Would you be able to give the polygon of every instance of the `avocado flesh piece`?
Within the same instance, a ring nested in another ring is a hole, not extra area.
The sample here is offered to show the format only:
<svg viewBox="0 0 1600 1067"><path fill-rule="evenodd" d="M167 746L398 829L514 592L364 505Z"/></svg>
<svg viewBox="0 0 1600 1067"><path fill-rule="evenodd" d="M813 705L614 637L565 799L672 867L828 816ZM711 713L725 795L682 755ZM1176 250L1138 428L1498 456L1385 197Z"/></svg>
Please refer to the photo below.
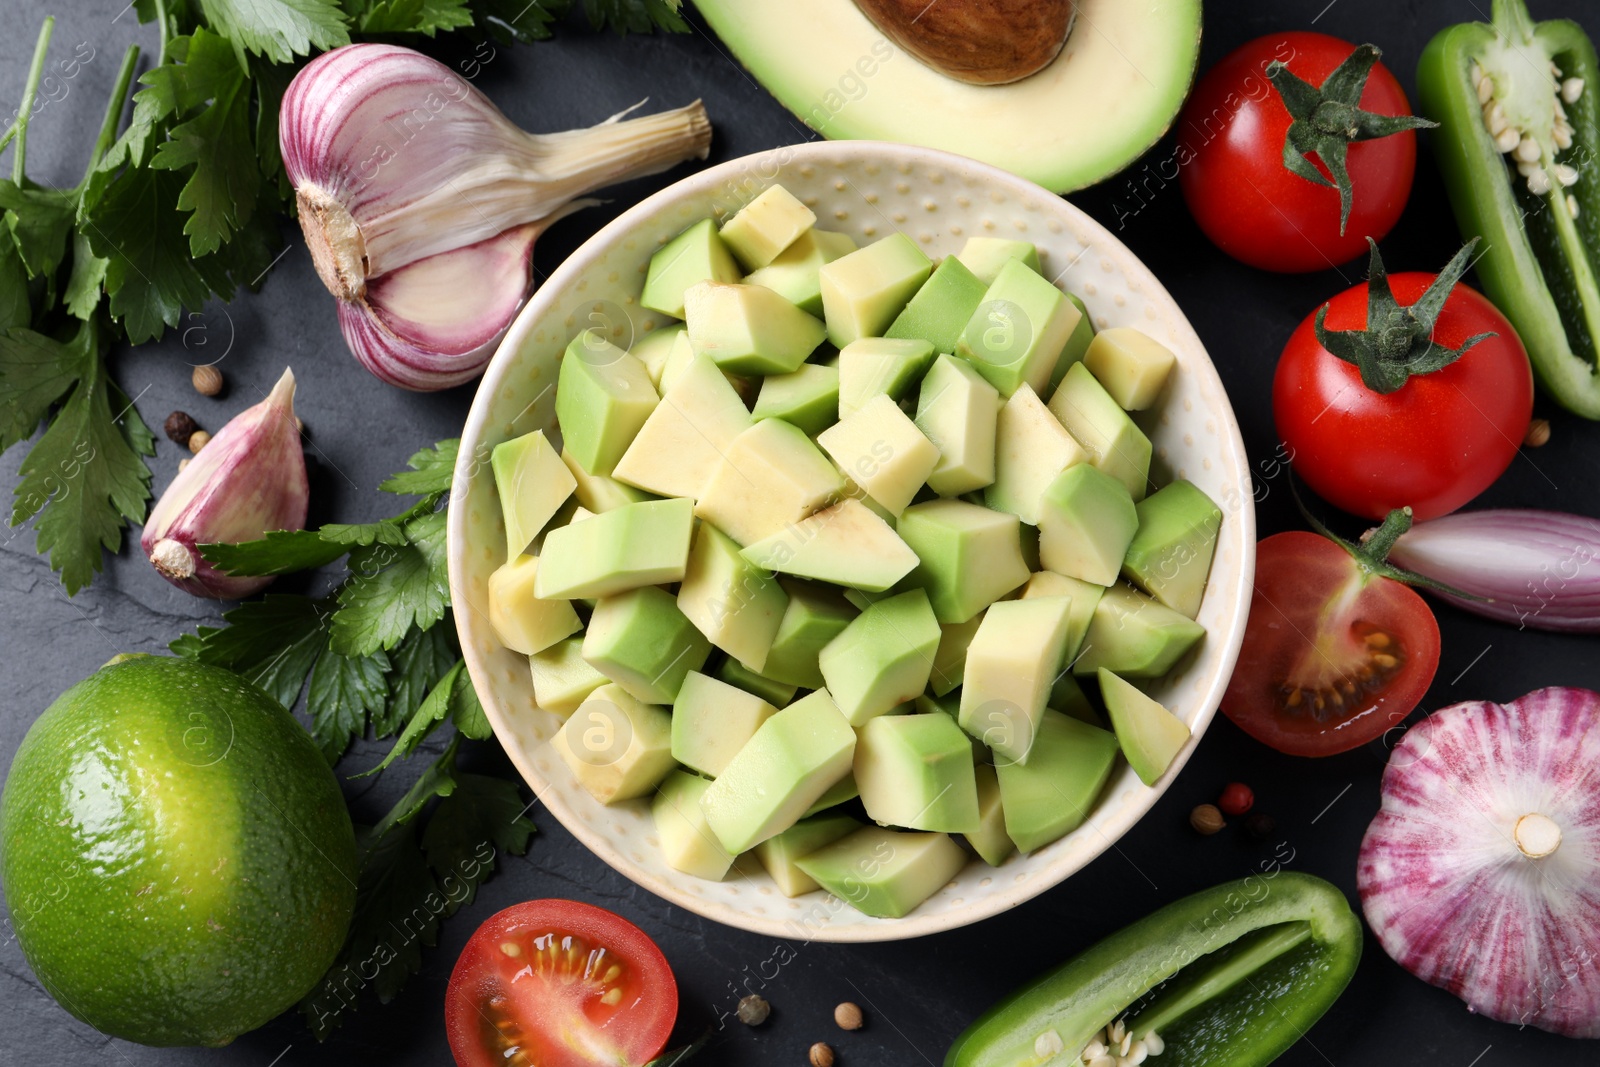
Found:
<svg viewBox="0 0 1600 1067"><path fill-rule="evenodd" d="M765 419L751 425L725 449L722 461L693 505L695 516L711 523L745 547L773 535L781 536L795 524L831 502L844 488L844 480L830 461L800 429L780 419Z"/></svg>
<svg viewBox="0 0 1600 1067"><path fill-rule="evenodd" d="M878 394L820 434L816 442L832 458L842 472L892 517L900 515L923 487L939 459L939 450L888 395Z"/></svg>
<svg viewBox="0 0 1600 1067"><path fill-rule="evenodd" d="M687 768L710 777L720 775L731 760L756 731L777 709L764 699L695 670L686 675L674 702L672 713L671 748L673 757Z"/></svg>
<svg viewBox="0 0 1600 1067"><path fill-rule="evenodd" d="M906 508L895 531L919 556L919 565L905 581L923 587L941 624L963 623L1028 580L1030 574L1023 559L1019 533L1020 524L1015 516L957 500L936 500Z"/></svg>
<svg viewBox="0 0 1600 1067"><path fill-rule="evenodd" d="M1171 350L1137 329L1126 327L1115 327L1096 334L1083 357L1084 364L1122 408L1128 411L1144 410L1155 403L1176 365L1176 358Z"/></svg>
<svg viewBox="0 0 1600 1067"><path fill-rule="evenodd" d="M820 670L819 659L821 650L858 615L858 611L835 590L826 585L785 578L780 585L789 597L761 670L770 678L808 689L822 688L825 683Z"/></svg>
<svg viewBox="0 0 1600 1067"><path fill-rule="evenodd" d="M552 746L586 791L604 805L648 795L678 766L672 757L670 714L661 707L638 701L617 685L609 684L596 689L576 710L551 739Z"/></svg>
<svg viewBox="0 0 1600 1067"><path fill-rule="evenodd" d="M798 860L796 866L826 889L866 915L882 918L902 918L946 885L967 862L967 854L944 833L899 832L878 827L865 827Z"/></svg>
<svg viewBox="0 0 1600 1067"><path fill-rule="evenodd" d="M886 522L860 501L848 498L745 547L742 555L755 566L797 577L815 579L870 593L883 593L917 567L917 556Z"/></svg>
<svg viewBox="0 0 1600 1067"><path fill-rule="evenodd" d="M768 376L763 379L751 417L753 422L775 417L790 422L809 436L817 436L837 421L839 408L840 376L839 368L807 363L790 374Z"/></svg>
<svg viewBox="0 0 1600 1067"><path fill-rule="evenodd" d="M968 360L1005 398L1010 396L1025 382L1037 392L1047 390L1054 369L1082 314L1061 290L1017 260L1008 260L986 292L963 330L957 346L957 354Z"/></svg>
<svg viewBox="0 0 1600 1067"><path fill-rule="evenodd" d="M1040 500L1038 522L1041 562L1048 570L1104 587L1116 582L1128 548L1140 523L1137 509L1123 482L1091 465L1081 463L1067 469L1049 484Z"/></svg>
<svg viewBox="0 0 1600 1067"><path fill-rule="evenodd" d="M816 222L815 214L783 186L775 184L770 186L743 207L721 227L719 236L745 271L753 271L766 266L810 229Z"/></svg>
<svg viewBox="0 0 1600 1067"><path fill-rule="evenodd" d="M852 726L858 727L914 698L927 687L941 632L925 593L920 588L871 604L820 652L820 669L838 706Z"/></svg>
<svg viewBox="0 0 1600 1067"><path fill-rule="evenodd" d="M940 457L928 478L928 487L941 496L958 496L987 487L995 480L995 450L1000 403L997 391L963 359L940 353L921 381L915 420L917 426L939 449Z"/></svg>
<svg viewBox="0 0 1600 1067"><path fill-rule="evenodd" d="M608 679L582 658L582 636L565 639L530 657L530 669L536 704L540 707L563 717L569 716L596 689L610 683Z"/></svg>
<svg viewBox="0 0 1600 1067"><path fill-rule="evenodd" d="M838 417L845 419L878 395L885 394L898 401L925 375L936 355L933 345L923 339L865 337L845 345L839 353L840 388Z"/></svg>
<svg viewBox="0 0 1600 1067"><path fill-rule="evenodd" d="M909 236L897 231L821 267L819 277L828 339L840 349L861 338L880 338L932 272L933 263Z"/></svg>
<svg viewBox="0 0 1600 1067"><path fill-rule="evenodd" d="M851 0L820 0L802 5L783 0L695 0L700 13L735 56L791 111L826 138L898 141L957 152L1011 171L1059 193L1090 186L1125 168L1159 140L1179 112L1194 75L1199 52L1201 9L1200 0L1155 0L1135 5L1116 0L1079 0L1076 28L1053 63L1027 79L1003 86L974 86L944 76L893 45ZM1056 129L1062 114L1075 116L1070 135L1042 137L1039 131Z"/></svg>
<svg viewBox="0 0 1600 1067"><path fill-rule="evenodd" d="M751 417L738 393L709 358L698 354L662 394L662 402L653 409L612 471L612 478L658 496L699 498L720 464L723 455L734 439L751 425Z"/></svg>
<svg viewBox="0 0 1600 1067"><path fill-rule="evenodd" d="M694 519L692 502L683 498L630 504L579 520L550 532L545 538L534 588L535 595L541 599L606 597L635 588L679 581L684 577Z"/></svg>
<svg viewBox="0 0 1600 1067"><path fill-rule="evenodd" d="M734 856L724 849L708 827L699 801L711 783L705 779L683 771L675 771L663 781L650 807L662 854L669 866L678 871L709 880L720 881L732 865Z"/></svg>
<svg viewBox="0 0 1600 1067"><path fill-rule="evenodd" d="M998 760L1029 761L1040 718L1045 711L1050 688L1059 671L1065 645L1070 601L1063 597L1042 597L1000 602L990 606L968 649L960 703L960 726L990 747Z"/></svg>
<svg viewBox="0 0 1600 1067"><path fill-rule="evenodd" d="M1029 579L1021 594L1022 599L1039 596L1067 596L1071 601L1068 618L1068 633L1062 666L1067 668L1078 655L1099 600L1105 591L1104 587L1048 571L1036 571Z"/></svg>
<svg viewBox="0 0 1600 1067"><path fill-rule="evenodd" d="M681 322L650 331L634 341L628 352L643 363L653 383L657 386L658 392L662 391L661 381L663 370L678 338L687 332Z"/></svg>
<svg viewBox="0 0 1600 1067"><path fill-rule="evenodd" d="M786 707L794 698L799 687L763 675L746 667L731 657L724 660L717 670L716 678L730 685L760 697L776 707Z"/></svg>
<svg viewBox="0 0 1600 1067"><path fill-rule="evenodd" d="M1072 667L1077 675L1093 674L1102 667L1127 677L1154 678L1164 676L1205 634L1204 628L1189 618L1162 605L1127 586L1120 584L1107 589L1098 602L1080 653Z"/></svg>
<svg viewBox="0 0 1600 1067"><path fill-rule="evenodd" d="M799 368L827 335L822 322L766 288L748 284L701 282L684 293L687 335L695 353L708 356L724 371L739 375L787 374Z"/></svg>
<svg viewBox="0 0 1600 1067"><path fill-rule="evenodd" d="M1035 273L1043 274L1040 255L1036 245L1027 241L990 237L969 237L956 257L967 267L969 272L986 287L994 282L1004 264L1011 259L1017 259Z"/></svg>
<svg viewBox="0 0 1600 1067"><path fill-rule="evenodd" d="M756 845L753 851L780 891L787 897L793 898L820 888L819 884L797 867L797 861L820 848L861 829L863 824L852 816L842 815L817 815L804 819L780 834Z"/></svg>
<svg viewBox="0 0 1600 1067"><path fill-rule="evenodd" d="M1102 668L1097 673L1102 697L1121 748L1130 765L1146 785L1154 785L1166 771L1191 736L1190 728L1168 709L1114 673Z"/></svg>
<svg viewBox="0 0 1600 1067"><path fill-rule="evenodd" d="M730 251L718 235L715 223L710 219L703 219L689 227L652 254L640 300L641 306L682 320L685 315L684 293L699 282L733 283L740 280L741 272Z"/></svg>
<svg viewBox="0 0 1600 1067"><path fill-rule="evenodd" d="M934 697L944 697L962 685L968 649L982 621L984 612L980 611L967 621L953 624L940 624L941 636L930 675L929 688Z"/></svg>
<svg viewBox="0 0 1600 1067"><path fill-rule="evenodd" d="M803 234L767 265L751 273L745 280L746 284L759 285L770 289L810 314L820 317L823 313L819 273L822 266L858 249L855 241L846 234L812 228Z"/></svg>
<svg viewBox="0 0 1600 1067"><path fill-rule="evenodd" d="M805 812L803 818L809 818L855 799L859 796L859 789L855 782L853 775L847 775L824 792Z"/></svg>
<svg viewBox="0 0 1600 1067"><path fill-rule="evenodd" d="M1072 365L1081 362L1096 334L1088 308L1078 296L1069 292L1066 297L1080 311L1080 318L1062 351L1061 355L1051 376L1048 395L1052 395Z"/></svg>
<svg viewBox="0 0 1600 1067"><path fill-rule="evenodd" d="M940 832L965 833L977 831L980 819L971 740L950 716L938 711L930 713L883 715L860 727L852 772L868 817L881 825Z"/></svg>
<svg viewBox="0 0 1600 1067"><path fill-rule="evenodd" d="M1178 480L1153 493L1137 505L1139 527L1130 544L1122 565L1122 574L1161 603L1193 619L1201 606L1223 513L1209 497L1187 480Z"/></svg>
<svg viewBox="0 0 1600 1067"><path fill-rule="evenodd" d="M708 522L701 522L696 529L683 580L677 594L677 607L712 644L756 671L762 670L788 603L783 589L773 577L746 562L737 543Z"/></svg>
<svg viewBox="0 0 1600 1067"><path fill-rule="evenodd" d="M556 411L565 449L588 474L609 476L641 427L659 402L659 395L643 363L590 331L584 331L569 344L560 363L557 381Z"/></svg>
<svg viewBox="0 0 1600 1067"><path fill-rule="evenodd" d="M584 636L583 658L636 699L653 704L672 704L689 672L700 670L710 652L710 644L680 610L673 595L654 585L600 598L594 609Z"/></svg>
<svg viewBox="0 0 1600 1067"><path fill-rule="evenodd" d="M1089 454L1030 387L1024 384L1002 404L997 417L995 448L995 479L983 492L983 503L989 507L1016 515L1026 524L1037 525L1043 496L1046 490L1063 470L1089 460Z"/></svg>
<svg viewBox="0 0 1600 1067"><path fill-rule="evenodd" d="M997 773L993 765L981 764L975 768L975 779L978 798L979 820L977 828L964 834L966 841L990 867L999 867L1016 849L1005 829L1003 805Z"/></svg>
<svg viewBox="0 0 1600 1067"><path fill-rule="evenodd" d="M885 337L926 340L939 353L954 353L963 329L984 298L986 283L978 278L955 256L944 258L886 331Z"/></svg>
<svg viewBox="0 0 1600 1067"><path fill-rule="evenodd" d="M1152 449L1150 440L1080 361L1070 367L1048 402L1049 410L1088 454L1090 463L1123 481L1135 503L1146 495Z"/></svg>
<svg viewBox="0 0 1600 1067"><path fill-rule="evenodd" d="M1117 739L1109 732L1086 724L1061 713L1046 710L1038 725L1032 753L1026 764L1000 759L995 764L1007 833L1021 852L1029 853L1064 836L1083 823L1109 777L1119 749Z"/></svg>
<svg viewBox="0 0 1600 1067"><path fill-rule="evenodd" d="M538 653L581 629L582 624L568 599L538 599L533 593L539 562L537 557L522 554L492 572L487 585L489 620L496 635L506 648L528 655Z"/></svg>
<svg viewBox="0 0 1600 1067"><path fill-rule="evenodd" d="M508 558L514 559L528 547L575 490L576 480L541 430L496 445L491 455L491 464L506 529Z"/></svg>

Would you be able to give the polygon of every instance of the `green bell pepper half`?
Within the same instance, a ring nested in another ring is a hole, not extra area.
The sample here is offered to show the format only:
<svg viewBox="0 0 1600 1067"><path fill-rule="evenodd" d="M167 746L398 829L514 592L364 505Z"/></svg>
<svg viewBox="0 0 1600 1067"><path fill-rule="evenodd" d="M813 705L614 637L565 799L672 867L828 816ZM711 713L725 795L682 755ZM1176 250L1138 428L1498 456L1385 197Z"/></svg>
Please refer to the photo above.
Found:
<svg viewBox="0 0 1600 1067"><path fill-rule="evenodd" d="M1600 420L1600 258L1600 174L1596 168L1599 69L1593 44L1577 24L1567 19L1533 23L1523 0L1493 0L1492 24L1468 23L1448 27L1433 38L1420 58L1417 79L1421 111L1440 125L1429 136L1463 237L1482 239L1482 256L1475 265L1483 290L1513 324L1529 354L1536 377L1555 400L1578 415ZM1491 77L1495 95L1514 125L1540 142L1542 166L1568 165L1578 172L1577 184L1565 189L1557 180L1546 193L1535 193L1488 131L1473 67ZM1584 90L1574 102L1563 102L1573 132L1570 148L1552 141L1550 123L1559 83L1549 71L1552 62L1562 71L1560 80L1583 78ZM1575 218L1565 202L1570 193L1578 210Z"/></svg>
<svg viewBox="0 0 1600 1067"><path fill-rule="evenodd" d="M993 1007L957 1038L944 1059L945 1067L1066 1067L1108 1023L1125 1018L1128 1032L1139 1038L1155 1030L1166 1045L1157 1062L1164 1067L1260 1067L1293 1045L1340 995L1354 974L1362 949L1362 926L1339 889L1319 878L1291 871L1221 884L1173 903L1113 934Z"/></svg>

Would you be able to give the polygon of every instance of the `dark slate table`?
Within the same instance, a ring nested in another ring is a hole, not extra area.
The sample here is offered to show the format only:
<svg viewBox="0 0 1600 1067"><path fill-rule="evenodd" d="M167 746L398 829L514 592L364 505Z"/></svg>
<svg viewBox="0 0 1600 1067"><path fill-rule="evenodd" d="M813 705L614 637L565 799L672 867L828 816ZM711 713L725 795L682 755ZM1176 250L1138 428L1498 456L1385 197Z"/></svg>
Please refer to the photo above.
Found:
<svg viewBox="0 0 1600 1067"><path fill-rule="evenodd" d="M1355 851L1377 804L1382 745L1312 762L1269 752L1219 716L1185 771L1140 826L1069 882L1012 912L963 930L913 941L864 946L789 945L732 930L665 904L597 861L549 815L533 810L540 831L527 857L512 860L445 929L421 972L389 1006L367 1002L322 1046L292 1014L221 1049L154 1050L106 1038L64 1013L38 986L7 927L0 934L0 1064L225 1065L448 1064L440 1003L455 957L476 924L500 908L527 898L568 895L622 912L659 940L681 983L680 1034L694 1034L731 1007L746 985L773 1002L773 1019L758 1031L730 1022L701 1057L702 1064L802 1063L813 1040L834 1042L844 1064L914 1067L939 1063L949 1042L975 1015L1022 980L1175 897L1250 872L1274 853L1354 894ZM473 394L470 386L426 397L379 386L347 354L298 232L260 293L204 308L162 342L116 354L117 375L152 426L180 407L212 429L256 397L291 363L312 445L313 522L372 520L391 505L373 487L419 446L458 433ZM1257 273L1215 252L1189 219L1177 187L1133 171L1072 199L1109 226L1151 265L1192 319L1228 384L1258 476L1262 534L1300 525L1276 460L1269 391L1276 355L1295 324L1321 301L1362 277L1361 263L1302 278ZM703 97L717 129L713 162L811 136L705 34L617 40L574 24L557 41L499 51L478 82L522 126L543 132L591 124L647 96L659 108ZM69 600L23 530L0 530L0 762L6 766L28 726L56 695L119 651L158 651L177 634L215 617L213 606L173 589L126 548L92 587ZM1405 974L1369 937L1358 976L1332 1012L1278 1062L1295 1067L1403 1062L1456 1067L1574 1063L1594 1053L1561 1038L1472 1016L1460 1001ZM96 56L39 117L30 140L30 176L66 185L76 181L124 46L155 41L117 1L6 0L0 47L0 104L18 100L39 19L54 11L58 54L87 41ZM1487 15L1484 0L1211 0L1201 69L1251 36L1306 26L1380 47L1408 90L1419 50L1437 26ZM1441 607L1444 654L1425 709L1473 698L1509 699L1546 684L1600 687L1600 664L1592 639L1514 631ZM1600 513L1600 428L1561 414L1541 397L1537 411L1554 423L1550 445L1520 458L1479 503ZM1391 269L1438 269L1459 245L1433 164L1424 154L1408 214L1384 246ZM1187 812L1233 778L1249 782L1280 830L1264 843L1234 832L1203 839L1188 829ZM539 244L535 259L542 276L622 207L687 172L682 170L611 192L612 203L560 221ZM347 783L361 816L376 817L407 783L387 777ZM189 386L190 365L223 353L228 393L200 399ZM1583 16L1600 32L1593 5L1580 0L1535 0L1538 17ZM832 1026L831 1007L844 998L862 1003L869 1023L853 1035ZM158 491L174 475L180 449L162 439L154 465ZM469 765L508 768L495 746L479 745L463 757ZM22 451L0 457L0 491L9 499ZM368 766L386 745L356 748L346 766ZM1170 157L1168 141L1150 159Z"/></svg>

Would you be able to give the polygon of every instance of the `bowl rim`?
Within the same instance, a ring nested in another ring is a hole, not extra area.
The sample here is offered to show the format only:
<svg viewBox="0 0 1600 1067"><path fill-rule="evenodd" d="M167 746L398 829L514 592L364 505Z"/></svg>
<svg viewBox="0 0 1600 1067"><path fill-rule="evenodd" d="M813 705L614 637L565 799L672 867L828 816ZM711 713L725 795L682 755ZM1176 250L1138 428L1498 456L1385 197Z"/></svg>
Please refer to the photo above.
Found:
<svg viewBox="0 0 1600 1067"><path fill-rule="evenodd" d="M1068 200L1008 171L951 152L891 142L819 140L778 147L737 157L695 172L639 201L588 238L549 275L521 309L487 365L463 427L453 479L452 503L484 465L475 458L495 398L520 348L541 318L556 312L567 287L620 241L663 207L685 196L710 194L737 176L760 173L811 157L832 162L908 163L970 172L1017 195L1056 201L1092 248L1117 250L1145 273L1140 294L1162 305L1179 332L1187 331L1226 400L1227 393L1206 348L1181 308L1149 267L1103 225ZM1155 806L1187 763L1214 718L1242 645L1255 568L1256 519L1252 494L1241 491L1238 506L1229 515L1243 533L1237 587L1221 591L1242 605L1227 633L1207 636L1222 645L1220 668L1199 697L1200 710L1191 724L1192 737L1156 785L1145 789L1119 811L1115 832L1103 831L1085 853L1059 856L1023 884L996 882L991 891L943 912L835 926L827 922L807 927L804 942L867 943L907 939L961 928L1009 910L1055 888L1113 847ZM795 923L780 916L756 915L688 893L636 865L604 833L573 814L519 746L502 739L513 734L496 702L485 697L481 703L496 737L539 802L583 845L615 871L664 900L713 921L748 932L795 939ZM447 522L447 555L452 605L467 604L463 560L467 546L466 508L450 507ZM1233 466L1248 480L1250 468L1231 399L1216 416L1220 441ZM454 614L464 661L479 693L488 692L489 668L466 633L472 612L457 610Z"/></svg>

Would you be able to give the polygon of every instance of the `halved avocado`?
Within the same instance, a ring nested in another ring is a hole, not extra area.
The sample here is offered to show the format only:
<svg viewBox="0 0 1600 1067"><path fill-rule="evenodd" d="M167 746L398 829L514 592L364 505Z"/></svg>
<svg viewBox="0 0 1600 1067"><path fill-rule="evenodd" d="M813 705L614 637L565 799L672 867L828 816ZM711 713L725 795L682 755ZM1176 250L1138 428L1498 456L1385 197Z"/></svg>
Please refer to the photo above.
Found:
<svg viewBox="0 0 1600 1067"><path fill-rule="evenodd" d="M1058 57L1035 75L1004 85L972 85L940 73L894 43L850 0L694 0L705 19L737 57L785 106L826 138L898 141L956 152L1002 167L1057 192L1069 192L1098 182L1125 168L1161 137L1178 113L1194 77L1199 51L1202 0L1080 0L1072 30Z"/></svg>

